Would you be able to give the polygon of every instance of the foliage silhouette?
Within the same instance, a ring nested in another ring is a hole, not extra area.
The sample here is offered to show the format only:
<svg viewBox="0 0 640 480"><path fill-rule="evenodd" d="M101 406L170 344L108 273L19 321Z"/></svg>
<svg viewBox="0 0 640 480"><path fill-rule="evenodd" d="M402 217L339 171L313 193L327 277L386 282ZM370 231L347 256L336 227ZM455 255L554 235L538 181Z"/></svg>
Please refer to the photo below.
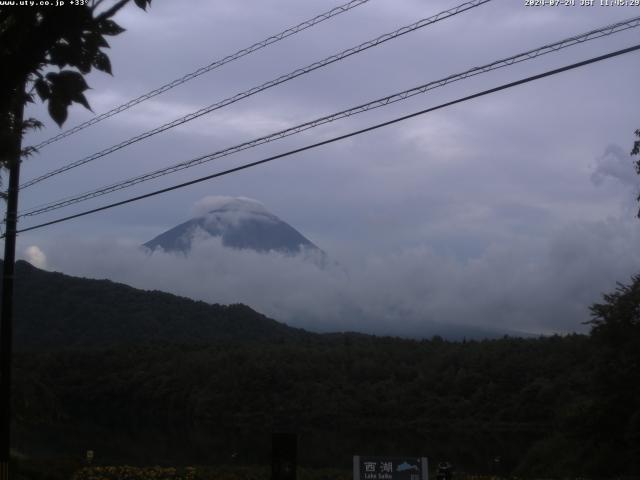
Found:
<svg viewBox="0 0 640 480"><path fill-rule="evenodd" d="M38 5L30 6L4 6L0 7L0 86L0 166L6 167L15 154L15 142L29 129L40 128L44 125L33 117L20 122L21 115L15 113L27 104L35 101L34 92L42 101L47 103L50 116L60 127L67 118L69 105L77 103L91 109L84 93L89 87L83 77L94 69L111 74L111 66L109 58L104 51L109 45L105 37L118 35L124 31L112 18L130 0L119 0L109 8L98 13L102 0L98 0L79 5L60 7ZM135 0L136 5L144 9L152 0ZM28 155L33 151L23 151L23 155Z"/></svg>

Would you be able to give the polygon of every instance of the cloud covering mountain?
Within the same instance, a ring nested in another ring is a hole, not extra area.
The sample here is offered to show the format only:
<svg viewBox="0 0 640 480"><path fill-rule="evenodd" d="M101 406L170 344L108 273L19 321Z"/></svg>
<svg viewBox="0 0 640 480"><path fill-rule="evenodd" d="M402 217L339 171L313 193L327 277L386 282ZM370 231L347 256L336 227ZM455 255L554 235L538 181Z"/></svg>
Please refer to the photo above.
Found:
<svg viewBox="0 0 640 480"><path fill-rule="evenodd" d="M197 216L161 234L144 244L152 252L158 249L168 252L188 254L196 243L210 237L219 237L223 246L228 248L253 250L260 253L279 252L288 255L323 255L320 249L290 225L271 213L258 201L244 197L207 196L195 204Z"/></svg>
<svg viewBox="0 0 640 480"><path fill-rule="evenodd" d="M316 331L350 330L371 333L421 336L453 331L460 325L495 331L519 331L539 333L586 331L585 321L589 319L588 305L601 299L601 294L615 288L615 281L627 282L640 264L640 227L634 218L612 218L596 221L575 221L556 228L548 238L523 234L495 240L482 253L469 258L444 253L426 243L416 246L403 246L394 252L374 255L360 251L357 243L345 243L344 247L327 252L342 265L321 269L304 257L274 250L267 252L225 247L221 236L204 236L192 245L188 256L157 250L152 256L140 249L139 241L111 236L96 238L62 238L23 250L23 258L37 259L51 269L75 275L119 281L140 288L161 290L214 303L245 303L258 311L287 324Z"/></svg>

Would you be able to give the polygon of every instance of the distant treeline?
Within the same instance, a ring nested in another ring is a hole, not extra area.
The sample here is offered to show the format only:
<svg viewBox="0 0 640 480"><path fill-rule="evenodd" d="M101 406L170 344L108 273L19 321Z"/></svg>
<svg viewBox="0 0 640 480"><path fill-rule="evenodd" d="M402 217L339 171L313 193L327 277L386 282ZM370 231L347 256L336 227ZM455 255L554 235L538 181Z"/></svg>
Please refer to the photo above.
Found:
<svg viewBox="0 0 640 480"><path fill-rule="evenodd" d="M416 342L394 339L343 336L323 342L236 343L207 346L165 346L18 355L16 364L15 419L30 425L91 425L125 430L155 428L169 436L174 431L192 428L227 435L231 432L262 432L283 429L324 437L328 448L300 454L319 464L331 464L336 446L344 436L344 447L398 453L401 448L428 452L437 458L450 459L470 470L484 469L487 459L500 454L503 469L524 475L606 474L610 470L637 472L639 399L636 385L610 391L614 378L624 372L606 372L611 364L601 363L607 354L592 338L578 336L454 343L437 340ZM342 464L352 451L347 450L338 460ZM487 451L485 442L501 445Z"/></svg>

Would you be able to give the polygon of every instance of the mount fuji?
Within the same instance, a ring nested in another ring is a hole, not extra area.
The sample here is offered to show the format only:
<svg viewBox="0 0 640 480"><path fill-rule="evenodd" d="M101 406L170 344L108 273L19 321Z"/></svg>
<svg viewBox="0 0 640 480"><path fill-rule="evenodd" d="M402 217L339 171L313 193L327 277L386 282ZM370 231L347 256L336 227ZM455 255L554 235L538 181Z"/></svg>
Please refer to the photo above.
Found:
<svg viewBox="0 0 640 480"><path fill-rule="evenodd" d="M324 259L325 253L294 228L270 212L258 201L243 197L207 197L200 207L203 213L161 234L143 245L152 252L159 249L169 252L187 255L196 241L210 237L220 237L223 246L235 249L249 249L261 253L278 252L289 256L308 255Z"/></svg>

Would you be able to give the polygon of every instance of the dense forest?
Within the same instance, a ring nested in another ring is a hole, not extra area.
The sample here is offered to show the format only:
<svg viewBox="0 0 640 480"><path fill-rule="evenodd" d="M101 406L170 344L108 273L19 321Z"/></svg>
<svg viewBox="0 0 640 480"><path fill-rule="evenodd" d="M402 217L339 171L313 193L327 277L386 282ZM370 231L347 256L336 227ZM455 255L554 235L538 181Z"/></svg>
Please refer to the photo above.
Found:
<svg viewBox="0 0 640 480"><path fill-rule="evenodd" d="M270 432L291 431L299 433L301 463L311 466L348 467L353 454L422 455L455 463L458 471L527 476L601 476L640 475L640 276L592 306L591 335L451 342L435 337L424 341L353 334L318 335L287 327L242 306L226 307L191 301L192 307L171 307L181 299L157 292L143 292L110 282L85 280L44 272L21 262L19 275L40 277L42 289L53 288L47 277L57 275L59 305L36 303L28 292L18 292L20 350L15 357L14 414L17 450L31 456L81 456L86 449L95 448L99 462L152 464L225 463L268 463ZM77 318L75 304L111 295L112 301L97 305L90 320ZM128 311L128 295L146 295L150 308ZM99 289L103 294L90 296L86 292ZM122 324L131 334L122 337Z"/></svg>

